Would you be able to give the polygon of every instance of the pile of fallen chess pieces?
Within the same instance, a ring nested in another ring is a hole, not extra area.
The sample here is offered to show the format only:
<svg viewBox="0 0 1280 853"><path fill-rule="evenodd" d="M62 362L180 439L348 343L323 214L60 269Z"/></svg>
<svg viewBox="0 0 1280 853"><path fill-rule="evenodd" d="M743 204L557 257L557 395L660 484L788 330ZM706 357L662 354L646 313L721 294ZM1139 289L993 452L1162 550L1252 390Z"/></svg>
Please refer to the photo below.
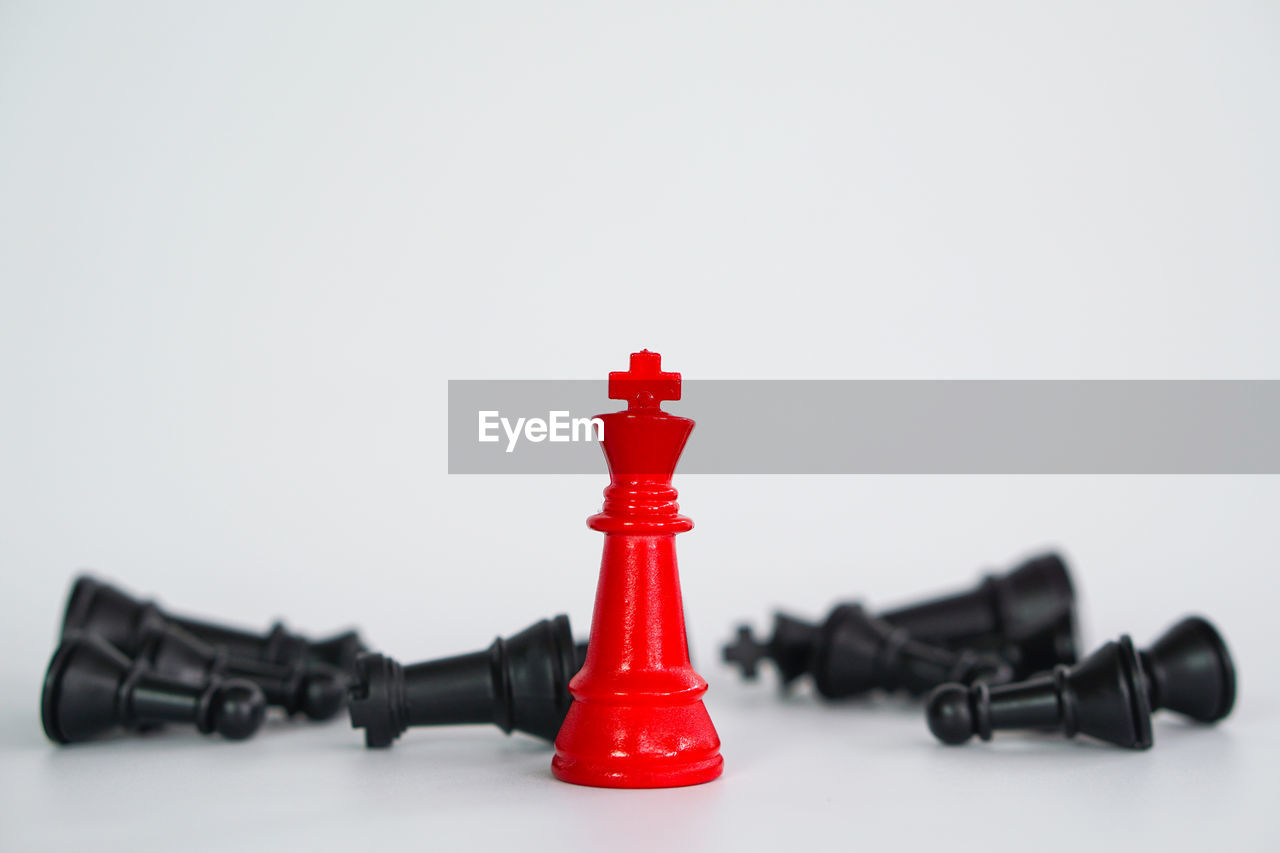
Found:
<svg viewBox="0 0 1280 853"><path fill-rule="evenodd" d="M925 708L929 728L942 743L961 745L975 735L989 741L994 731L1015 729L1057 731L1069 738L1081 734L1123 747L1143 750L1152 746L1151 712L1166 709L1203 723L1215 723L1230 714L1236 695L1235 669L1225 641L1211 623L1198 615L1182 619L1142 651L1124 634L1079 660L1074 587L1063 558L1052 552L1029 560L1006 574L987 576L973 589L872 616L856 603L839 604L820 626L777 612L771 639L761 644L746 625L723 651L724 661L738 665L746 678L755 679L759 662L768 658L777 666L784 688L807 674L824 699L840 700L878 690L930 693Z"/></svg>
<svg viewBox="0 0 1280 853"><path fill-rule="evenodd" d="M117 727L141 732L166 724L186 724L236 740L255 734L269 705L310 720L330 720L346 703L353 728L363 729L368 747L387 747L409 727L487 723L554 742L571 702L568 683L585 661L587 644L575 642L567 616L542 620L477 652L407 666L366 649L354 631L314 642L277 626L261 635L176 615L84 575L74 582L56 651L44 683L42 710L45 732L59 744L89 740ZM1067 567L1058 555L1045 553L1004 574L987 576L975 588L873 616L856 603L840 603L820 625L777 612L771 638L761 643L745 625L723 651L723 659L754 681L761 661L771 661L785 690L807 675L825 700L842 700L880 690L930 695L926 704L928 727L940 741L954 745L1004 729L1031 729L1083 735L1125 747L1144 750L1152 745L1151 712L1166 709L1207 724L1229 715L1235 698L1234 663L1218 631L1203 617L1186 617L1142 651L1125 635L1078 660L1075 594Z"/></svg>
<svg viewBox="0 0 1280 853"><path fill-rule="evenodd" d="M387 747L409 727L484 723L554 741L553 775L573 784L632 788L692 785L718 778L723 766L718 736L701 698L708 687L690 664L674 538L694 526L680 511L670 479L695 422L661 410L662 401L681 399L681 374L662 371L658 353L633 352L629 369L609 376L609 398L627 401L627 409L598 416L611 479L601 511L587 521L605 540L589 643L576 643L566 616L541 621L478 652L405 666L368 650L353 631L316 643L277 626L264 635L180 617L88 576L75 581L43 690L42 721L49 738L62 744L89 740L114 729L141 731L178 723L234 739L250 738L262 724L268 705L317 721L334 717L346 703L353 728L363 729L368 747ZM1208 724L1229 715L1236 697L1232 657L1215 627L1200 617L1185 618L1142 651L1125 635L1078 660L1075 591L1062 558L1048 553L966 591L874 616L855 603L840 604L820 626L778 613L771 639L760 643L745 626L723 656L753 679L761 660L773 661L786 687L807 674L820 695L834 701L876 690L927 693L927 724L937 739L952 745L1008 728L1080 734L1136 750L1152 746L1151 712L1164 708Z"/></svg>
<svg viewBox="0 0 1280 853"><path fill-rule="evenodd" d="M268 634L259 635L203 621L171 615L154 605L86 575L74 581L65 609L60 642L49 665L44 682L41 707L43 727L50 739L63 744L89 740L118 727L143 732L167 724L189 724L204 733L216 732L234 741L252 736L262 724L268 705L315 721L331 719L343 709L351 666L364 648L354 631L315 644L276 625Z"/></svg>

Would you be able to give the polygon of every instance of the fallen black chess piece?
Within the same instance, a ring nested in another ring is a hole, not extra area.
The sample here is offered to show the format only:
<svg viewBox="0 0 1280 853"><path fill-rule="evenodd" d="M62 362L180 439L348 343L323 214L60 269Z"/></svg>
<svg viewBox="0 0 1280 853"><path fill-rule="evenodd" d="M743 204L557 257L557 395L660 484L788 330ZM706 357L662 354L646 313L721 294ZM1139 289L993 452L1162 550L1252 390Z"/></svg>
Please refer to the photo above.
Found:
<svg viewBox="0 0 1280 853"><path fill-rule="evenodd" d="M267 634L261 635L226 626L168 614L153 602L138 600L121 590L83 574L75 581L68 599L63 626L63 632L82 631L100 635L127 654L137 654L150 627L169 625L179 628L203 642L225 650L234 657L288 666L306 662L320 663L349 671L355 659L365 648L356 632L349 631L321 641L313 641L288 631L277 622Z"/></svg>
<svg viewBox="0 0 1280 853"><path fill-rule="evenodd" d="M1016 678L1024 678L1060 664L1075 663L1078 653L1074 587L1064 560L1054 552L1032 557L1005 574L990 574L969 590L905 606L877 614L884 620L907 630L914 639L955 649L963 648L994 651L1013 666Z"/></svg>
<svg viewBox="0 0 1280 853"><path fill-rule="evenodd" d="M357 660L348 702L352 728L363 728L368 747L387 747L408 727L492 723L508 734L517 730L553 742L571 703L567 684L584 662L586 644L575 644L567 615L538 622L507 639L498 638L486 650L404 666L381 654L362 654Z"/></svg>
<svg viewBox="0 0 1280 853"><path fill-rule="evenodd" d="M240 679L252 682L259 687L269 705L282 708L291 715L300 713L315 721L329 720L342 709L349 680L337 669L321 664L298 663L281 665L234 657L225 650L199 640L181 629L170 625L152 624L143 628L140 647L135 657L146 662L156 674L198 684L215 677Z"/></svg>
<svg viewBox="0 0 1280 853"><path fill-rule="evenodd" d="M1075 592L1065 563L1057 554L1048 553L1028 560L1006 574L988 576L971 590L928 600L878 614L877 619L902 629L914 641L959 652L969 650L992 653L1009 663L1016 679L1076 660ZM809 672L816 653L815 642L822 634L814 625L783 613L775 613L773 635L764 643L755 640L749 627L739 627L736 640L724 649L724 660L739 665L745 678L754 679L759 660L772 659L785 686Z"/></svg>
<svg viewBox="0 0 1280 853"><path fill-rule="evenodd" d="M754 679L759 662L767 657L775 661L786 685L806 673L812 675L817 692L829 699L846 698L876 689L899 690L920 694L946 682L1005 682L1012 677L1012 668L998 657L969 650L954 651L916 641L908 632L870 615L857 605L846 604L836 607L820 627L784 614L776 614L774 634L766 644L756 641L749 627L739 627L737 639L723 649L724 661L739 665L745 678Z"/></svg>
<svg viewBox="0 0 1280 853"><path fill-rule="evenodd" d="M195 685L155 674L144 661L132 660L100 636L72 633L64 637L51 659L43 685L41 708L43 729L51 740L63 744L91 740L119 726L136 732L170 723L193 725L201 733L217 733L230 740L245 740L257 731L264 718L266 703L260 688L248 681L210 677Z"/></svg>
<svg viewBox="0 0 1280 853"><path fill-rule="evenodd" d="M1165 708L1206 724L1219 721L1231 712L1236 695L1236 675L1229 651L1219 632L1204 618L1190 616L1173 626L1146 650L1136 651L1128 634L1105 645L1074 666L1059 665L1052 672L1021 682L997 686L948 684L935 689L926 706L929 729L943 744L959 745L976 735L988 741L995 730L1042 729L1057 731L1069 738L1081 734L1123 747L1147 750L1152 744L1151 711Z"/></svg>

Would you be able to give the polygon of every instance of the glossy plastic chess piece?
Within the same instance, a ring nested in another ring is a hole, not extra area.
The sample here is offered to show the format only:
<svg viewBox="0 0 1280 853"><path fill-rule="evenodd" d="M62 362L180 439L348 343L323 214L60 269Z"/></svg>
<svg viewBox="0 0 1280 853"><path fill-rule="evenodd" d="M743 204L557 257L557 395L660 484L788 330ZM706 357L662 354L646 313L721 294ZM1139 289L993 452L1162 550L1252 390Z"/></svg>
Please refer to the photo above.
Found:
<svg viewBox="0 0 1280 853"><path fill-rule="evenodd" d="M846 604L836 607L820 627L783 614L776 615L774 635L767 644L758 643L747 626L740 627L736 641L723 649L724 661L739 665L745 678L754 678L760 659L773 658L787 685L804 673L812 675L817 692L829 699L842 699L877 689L904 690L917 695L947 682L973 683L980 680L990 683L1008 682L1012 677L1011 667L996 656L966 650L954 651L916 641L906 631L867 614L859 605Z"/></svg>
<svg viewBox="0 0 1280 853"><path fill-rule="evenodd" d="M121 590L83 574L75 582L69 596L64 619L63 631L85 631L100 635L127 654L136 653L148 628L157 625L172 625L211 645L224 649L233 656L275 664L290 665L306 661L323 663L348 671L364 648L356 632L346 632L322 641L312 641L287 631L277 622L267 634L261 635L229 627L168 614L152 602L138 600Z"/></svg>
<svg viewBox="0 0 1280 853"><path fill-rule="evenodd" d="M267 703L258 687L250 682L212 678L196 685L158 676L143 662L130 659L100 636L72 633L65 636L53 656L45 676L42 695L42 724L50 740L64 744L93 739L118 727L139 730L169 723L190 724L203 733L216 732L231 740L242 740L257 732L263 720Z"/></svg>
<svg viewBox="0 0 1280 853"><path fill-rule="evenodd" d="M1053 672L1022 682L993 687L981 684L970 687L953 684L941 686L928 698L927 715L928 727L941 742L954 745L964 743L974 735L990 741L993 731L1011 729L1045 729L1058 731L1070 738L1080 733L1122 747L1145 749L1152 745L1151 711L1168 709L1208 724L1228 716L1234 704L1236 685L1234 666L1224 640L1207 620L1191 616L1175 625L1143 652L1136 651L1128 635L1108 643L1074 666L1059 665Z"/></svg>
<svg viewBox="0 0 1280 853"><path fill-rule="evenodd" d="M602 511L588 520L589 527L603 533L605 539L587 655L581 671L569 682L574 700L557 737L552 769L558 779L577 784L623 788L670 787L703 783L720 776L723 766L719 738L701 699L708 685L691 667L676 558L675 535L692 529L692 520L678 514L677 493L670 481L694 422L662 411L660 401L680 399L680 374L661 372L659 354L643 351L632 355L629 372L609 374L609 398L628 400L627 410L600 416L604 424L602 444L611 475Z"/></svg>
<svg viewBox="0 0 1280 853"><path fill-rule="evenodd" d="M760 661L772 660L779 672L782 686L787 687L809 672L819 634L818 626L785 613L775 612L773 633L767 642L761 643L747 624L738 626L735 640L722 648L722 661L738 666L743 679L754 681L758 676Z"/></svg>
<svg viewBox="0 0 1280 853"><path fill-rule="evenodd" d="M1030 560L1005 575L987 577L975 590L928 601L874 617L906 631L912 640L956 651L974 650L993 653L1011 664L1016 679L1076 660L1074 595L1065 564L1055 555L1050 554ZM819 633L817 626L783 613L775 613L773 634L765 644L757 641L748 626L740 626L735 641L724 648L724 661L739 665L745 678L754 680L760 659L771 659L779 670L784 688L809 671Z"/></svg>
<svg viewBox="0 0 1280 853"><path fill-rule="evenodd" d="M1066 564L1058 554L1048 553L1030 559L1003 575L989 574L973 589L880 613L879 618L905 629L918 641L955 648L970 648L994 651L1013 665L1016 677L1024 678L1062 664L1074 663L1078 656L1074 588Z"/></svg>
<svg viewBox="0 0 1280 853"><path fill-rule="evenodd" d="M1215 627L1203 617L1189 616L1177 623L1139 653L1152 710L1169 710L1201 723L1214 723L1228 716L1233 708L1236 694L1236 676L1234 664L1227 645Z"/></svg>
<svg viewBox="0 0 1280 853"><path fill-rule="evenodd" d="M179 628L170 625L152 624L143 629L140 648L135 657L146 662L156 674L195 683L201 683L214 677L239 679L252 682L260 688L269 705L280 707L291 715L299 713L318 721L330 719L342 709L348 680L340 671L324 665L300 663L280 665L233 657L227 651L203 642Z"/></svg>
<svg viewBox="0 0 1280 853"><path fill-rule="evenodd" d="M572 701L567 686L585 658L586 644L575 645L567 616L561 615L549 620L543 620L506 639L498 638L484 651L404 666L381 654L363 654L356 661L356 678L350 689L349 712L353 728L364 728L367 747L388 747L407 727L492 723L507 733L519 731L553 742Z"/></svg>

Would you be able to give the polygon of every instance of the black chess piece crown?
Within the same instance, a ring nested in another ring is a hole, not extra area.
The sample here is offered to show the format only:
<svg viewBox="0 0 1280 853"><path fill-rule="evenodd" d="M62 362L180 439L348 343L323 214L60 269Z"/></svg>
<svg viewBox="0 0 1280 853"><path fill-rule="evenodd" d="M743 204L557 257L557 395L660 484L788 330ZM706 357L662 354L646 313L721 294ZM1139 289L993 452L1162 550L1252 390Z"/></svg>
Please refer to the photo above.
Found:
<svg viewBox="0 0 1280 853"><path fill-rule="evenodd" d="M585 660L585 644L575 645L567 615L541 621L508 638L498 638L486 650L404 666L381 654L363 654L357 659L355 679L349 694L349 711L353 728L364 728L368 747L388 747L407 727L484 723L495 724L505 732L520 731L548 740L554 740L571 702L567 684Z"/></svg>
<svg viewBox="0 0 1280 853"><path fill-rule="evenodd" d="M1151 711L1165 708L1204 723L1213 723L1227 716L1235 703L1236 675L1229 651L1219 632L1202 617L1189 617L1176 624L1144 651L1138 652L1127 635L1106 644L1074 666L1059 665L1052 672L1022 682L997 686L947 684L934 691L927 704L927 719L931 732L943 743L958 745L976 735L988 741L995 730L1042 729L1058 731L1068 737L1082 734L1123 747L1147 750L1152 744Z"/></svg>

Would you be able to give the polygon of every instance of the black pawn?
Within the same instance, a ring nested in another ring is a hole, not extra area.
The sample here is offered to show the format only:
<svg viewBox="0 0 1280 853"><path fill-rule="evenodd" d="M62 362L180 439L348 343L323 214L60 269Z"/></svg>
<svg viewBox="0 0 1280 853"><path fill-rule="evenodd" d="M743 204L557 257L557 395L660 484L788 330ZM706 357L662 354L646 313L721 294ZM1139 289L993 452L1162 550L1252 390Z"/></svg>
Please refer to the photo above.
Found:
<svg viewBox="0 0 1280 853"><path fill-rule="evenodd" d="M128 654L136 654L148 629L157 626L169 625L180 628L206 643L226 650L235 657L285 665L307 662L318 662L348 671L364 648L356 632L347 632L322 641L312 641L288 631L277 622L267 634L261 635L229 627L168 614L152 602L139 600L119 589L86 576L80 576L72 587L64 618L64 631L86 631L102 636Z"/></svg>
<svg viewBox="0 0 1280 853"><path fill-rule="evenodd" d="M1079 733L1123 747L1147 750L1152 744L1151 712L1160 709L1172 710L1202 722L1216 722L1231 712L1235 695L1235 669L1225 642L1209 622L1197 616L1178 622L1146 650L1138 653L1127 635L1106 644L1075 666L1060 665L1051 673L1022 682L994 687L951 684L936 689L928 701L927 718L931 732L945 744L962 744L975 734L987 741L997 729L1045 729L1058 731L1070 738Z"/></svg>
<svg viewBox="0 0 1280 853"><path fill-rule="evenodd" d="M404 666L380 654L364 654L357 659L355 681L350 690L349 711L353 728L364 728L367 747L388 747L407 727L493 723L505 732L520 731L551 741L555 738L571 703L568 684L585 660L585 644L575 645L567 616L560 615L550 620L543 620L506 639L497 638L487 650Z"/></svg>
<svg viewBox="0 0 1280 853"><path fill-rule="evenodd" d="M117 727L138 731L167 723L190 724L203 733L216 732L233 741L248 738L258 730L264 718L266 703L258 687L247 681L211 679L197 685L166 678L151 672L144 662L131 660L101 637L73 633L62 640L48 667L42 693L42 722L46 733L52 741L64 744L90 740Z"/></svg>
<svg viewBox="0 0 1280 853"><path fill-rule="evenodd" d="M908 633L866 613L859 605L845 604L835 608L820 628L781 613L776 616L774 636L764 645L756 641L748 628L740 628L737 641L724 649L724 660L738 664L747 678L754 677L759 660L767 656L776 662L786 685L804 673L812 674L817 692L829 699L841 699L877 689L907 691L916 695L946 682L1008 681L1012 670L1000 659L966 650L953 651L915 641Z"/></svg>
<svg viewBox="0 0 1280 853"><path fill-rule="evenodd" d="M1059 554L1049 553L1032 558L1003 575L989 574L973 589L878 614L882 619L907 630L915 639L952 648L974 648L994 651L1013 665L1017 677L1024 678L1077 660L1075 593L1067 566Z"/></svg>
<svg viewBox="0 0 1280 853"><path fill-rule="evenodd" d="M137 657L147 663L157 674L193 683L200 683L214 677L242 679L257 684L269 705L282 708L291 715L301 713L313 720L327 720L336 715L344 704L347 680L339 671L324 665L299 663L280 665L233 657L224 650L201 641L181 629L170 626L154 626L146 629Z"/></svg>

